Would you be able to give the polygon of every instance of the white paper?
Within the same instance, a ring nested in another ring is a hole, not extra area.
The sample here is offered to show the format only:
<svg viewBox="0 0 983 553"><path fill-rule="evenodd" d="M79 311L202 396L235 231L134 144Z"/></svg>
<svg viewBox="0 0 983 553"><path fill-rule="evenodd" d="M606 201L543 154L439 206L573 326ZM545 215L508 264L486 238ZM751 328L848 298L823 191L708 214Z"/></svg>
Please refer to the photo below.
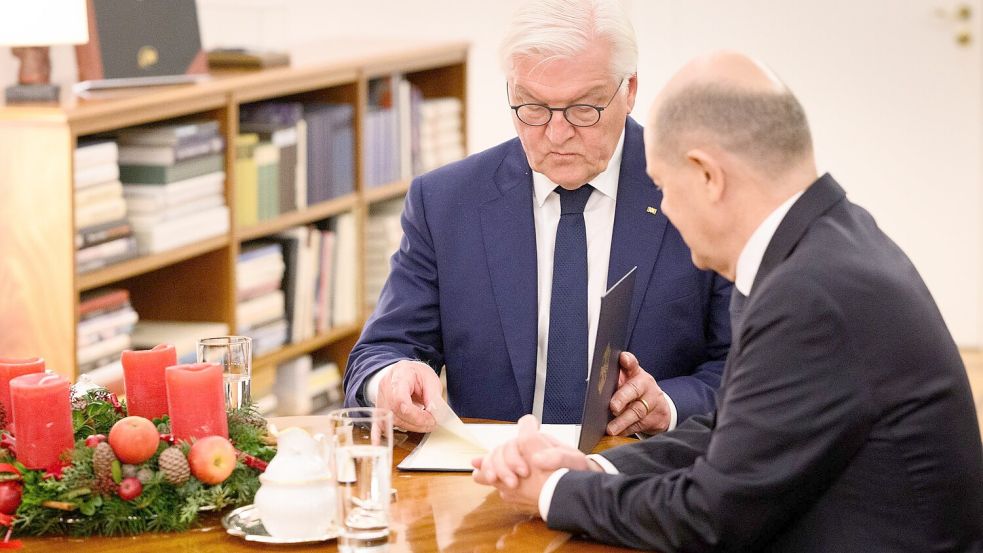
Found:
<svg viewBox="0 0 983 553"><path fill-rule="evenodd" d="M398 469L409 470L442 471L472 471L472 458L482 456L492 449L517 436L517 424L460 424L472 439L463 438L457 433L451 431L446 427L440 426L433 432L424 438L414 451L398 465ZM576 447L579 439L580 425L545 424L540 426L540 431L555 438L572 447Z"/></svg>

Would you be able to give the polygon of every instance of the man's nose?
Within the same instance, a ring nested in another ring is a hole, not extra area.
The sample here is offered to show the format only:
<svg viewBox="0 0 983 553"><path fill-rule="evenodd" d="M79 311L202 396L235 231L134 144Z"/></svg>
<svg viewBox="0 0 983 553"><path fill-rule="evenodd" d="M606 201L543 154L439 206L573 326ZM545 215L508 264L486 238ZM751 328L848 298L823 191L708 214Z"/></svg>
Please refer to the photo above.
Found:
<svg viewBox="0 0 983 553"><path fill-rule="evenodd" d="M569 139L576 132L574 126L567 121L562 112L554 112L553 116L547 124L546 135L554 143L561 143Z"/></svg>

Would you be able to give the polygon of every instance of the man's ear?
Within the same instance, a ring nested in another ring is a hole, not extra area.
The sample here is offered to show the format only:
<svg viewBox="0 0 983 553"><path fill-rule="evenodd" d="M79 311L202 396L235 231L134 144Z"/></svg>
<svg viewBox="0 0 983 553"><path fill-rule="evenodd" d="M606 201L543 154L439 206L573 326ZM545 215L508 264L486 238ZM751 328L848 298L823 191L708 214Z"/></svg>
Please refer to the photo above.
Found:
<svg viewBox="0 0 983 553"><path fill-rule="evenodd" d="M717 203L722 199L726 188L726 174L718 158L714 156L705 150L699 149L692 149L686 152L687 161L693 165L694 169L701 173L704 185L704 192L711 203Z"/></svg>

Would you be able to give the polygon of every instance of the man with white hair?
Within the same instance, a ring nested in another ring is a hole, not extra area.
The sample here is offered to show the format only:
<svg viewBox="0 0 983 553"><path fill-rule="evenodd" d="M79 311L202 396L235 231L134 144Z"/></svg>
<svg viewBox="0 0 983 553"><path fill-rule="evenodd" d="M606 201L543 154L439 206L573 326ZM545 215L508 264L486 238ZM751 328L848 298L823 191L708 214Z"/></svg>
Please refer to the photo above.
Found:
<svg viewBox="0 0 983 553"><path fill-rule="evenodd" d="M734 343L726 363L716 414L692 418L672 432L588 457L539 433L533 416L521 418L518 438L476 461L475 480L498 487L503 497L540 514L551 528L586 535L600 541L661 552L744 551L791 552L977 552L983 550L983 460L979 429L964 367L957 349L927 288L905 254L880 230L868 212L852 203L830 174L818 176L806 116L793 94L765 67L742 55L724 51L693 61L676 74L657 99L646 132L647 170L663 192L662 208L692 248L695 265L714 270L735 282L733 305Z"/></svg>
<svg viewBox="0 0 983 553"><path fill-rule="evenodd" d="M437 374L445 366L450 405L460 416L513 421L530 412L548 423L580 423L602 293L633 267L637 267L619 386L609 406L616 417L606 428L610 434L666 431L690 416L711 411L730 339L727 309L731 285L712 272L697 270L679 234L657 208L662 197L644 171L643 129L628 116L635 102L637 49L633 27L618 0L537 0L524 6L513 19L501 50L507 80L503 89L519 137L413 180L402 216L404 237L377 306L351 354L345 376L346 404L373 404L393 410L398 427L429 432L436 422L429 409L442 390Z"/></svg>

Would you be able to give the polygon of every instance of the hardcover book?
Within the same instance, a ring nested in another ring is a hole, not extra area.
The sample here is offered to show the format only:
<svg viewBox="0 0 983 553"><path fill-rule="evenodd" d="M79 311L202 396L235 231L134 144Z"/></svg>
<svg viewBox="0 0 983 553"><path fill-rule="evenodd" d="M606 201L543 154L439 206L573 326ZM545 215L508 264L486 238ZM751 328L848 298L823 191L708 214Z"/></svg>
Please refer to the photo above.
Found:
<svg viewBox="0 0 983 553"><path fill-rule="evenodd" d="M89 42L76 47L80 90L118 86L157 85L191 81L206 75L208 67L207 57L201 45L195 0L151 0L131 1L109 0L88 0Z"/></svg>

